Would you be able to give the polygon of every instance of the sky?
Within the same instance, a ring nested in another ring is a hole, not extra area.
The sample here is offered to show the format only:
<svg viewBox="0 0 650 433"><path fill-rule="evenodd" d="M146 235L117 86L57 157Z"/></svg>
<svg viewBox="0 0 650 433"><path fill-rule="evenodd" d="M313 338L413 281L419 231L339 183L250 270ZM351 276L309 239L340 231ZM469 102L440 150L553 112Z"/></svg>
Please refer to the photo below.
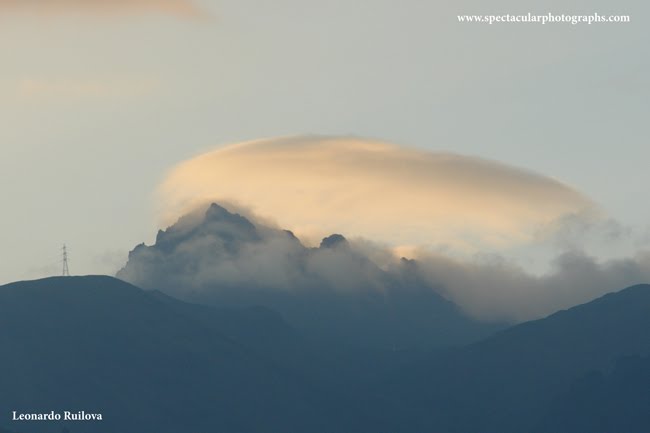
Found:
<svg viewBox="0 0 650 433"><path fill-rule="evenodd" d="M647 54L649 4L641 0L603 1L479 1L293 0L263 1L115 0L0 0L0 204L0 240L4 248L0 271L0 283L55 274L60 270L60 248L64 242L69 246L72 273L113 273L125 262L127 252L138 243L152 241L160 224L158 191L179 164L222 146L256 139L317 134L334 137L361 137L427 152L448 152L486 159L555 180L596 204L616 226L645 237L650 208L644 201L650 181L647 119L650 114L650 58ZM628 14L632 20L625 24L459 24L457 14L528 14Z"/></svg>

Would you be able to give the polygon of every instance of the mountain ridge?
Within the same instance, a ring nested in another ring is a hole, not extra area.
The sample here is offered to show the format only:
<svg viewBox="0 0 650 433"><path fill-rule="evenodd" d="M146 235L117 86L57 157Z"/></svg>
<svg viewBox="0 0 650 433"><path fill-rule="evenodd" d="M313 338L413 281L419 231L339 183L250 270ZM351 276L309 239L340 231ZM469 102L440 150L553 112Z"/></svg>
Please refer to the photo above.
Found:
<svg viewBox="0 0 650 433"><path fill-rule="evenodd" d="M0 368L13 374L0 376L0 406L31 413L54 410L84 410L89 413L104 413L105 422L68 426L73 431L96 433L149 431L176 432L229 431L247 433L296 431L316 433L347 431L374 433L464 432L509 433L528 431L535 433L606 433L624 428L632 433L648 431L650 423L643 404L650 399L650 284L636 285L534 321L523 323L471 344L412 361L406 359L395 364L391 374L376 368L374 380L338 363L352 362L349 354L328 353L330 345L316 351L276 313L265 308L223 309L186 303L159 292L148 291L108 276L58 277L0 285ZM16 425L0 420L0 428L32 433L60 433L63 424ZM360 365L372 370L364 357Z"/></svg>
<svg viewBox="0 0 650 433"><path fill-rule="evenodd" d="M27 413L70 410L104 414L102 423L83 423L83 430L88 432L189 431L212 431L217 425L231 431L259 432L296 430L315 431L346 425L344 420L331 420L324 414L336 405L326 389L322 390L249 342L241 342L183 311L178 307L134 286L111 277L93 276L89 277L59 277L13 283L0 287L0 346L4 351L0 361L0 369L13 372L0 378L0 407ZM64 424L49 423L37 426L38 431L58 433ZM16 429L3 419L0 425ZM256 417L247 416L248 411L255 413Z"/></svg>
<svg viewBox="0 0 650 433"><path fill-rule="evenodd" d="M427 350L474 341L504 326L500 323L484 323L468 317L458 306L441 295L419 275L419 266L416 261L396 260L385 268L380 267L363 251L340 234L325 236L318 247L307 248L290 231L264 226L214 203L204 211L184 216L175 224L160 232L153 246L139 245L130 252L128 263L116 274L120 278L147 289L156 289L182 300L199 304L242 307L260 305L279 312L293 326L301 329L313 339L339 341L349 345L364 346L370 350L417 349Z"/></svg>
<svg viewBox="0 0 650 433"><path fill-rule="evenodd" d="M439 432L466 431L481 431L489 433L506 433L520 431L540 431L545 414L540 411L569 390L573 383L592 371L608 372L620 358L636 355L647 356L650 351L650 284L641 284L610 293L587 303L554 313L545 318L513 326L481 341L459 349L443 357L418 363L395 373L374 390L385 387L394 393L389 406L401 407L403 414L408 414L421 429L434 429ZM419 431L403 429L396 424L394 431ZM461 414L473 414L469 418Z"/></svg>

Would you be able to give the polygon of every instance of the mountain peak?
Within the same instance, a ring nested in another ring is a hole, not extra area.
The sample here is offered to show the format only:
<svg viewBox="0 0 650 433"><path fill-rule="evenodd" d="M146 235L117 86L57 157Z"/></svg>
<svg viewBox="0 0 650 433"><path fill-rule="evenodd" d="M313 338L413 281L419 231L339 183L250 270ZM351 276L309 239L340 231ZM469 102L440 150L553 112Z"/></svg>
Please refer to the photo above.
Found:
<svg viewBox="0 0 650 433"><path fill-rule="evenodd" d="M349 247L348 241L343 235L337 234L333 234L327 237L326 237L321 241L320 248L330 248L345 247Z"/></svg>
<svg viewBox="0 0 650 433"><path fill-rule="evenodd" d="M250 227L254 228L254 226L248 219L237 213L231 212L225 208L216 203L212 203L206 211L205 214L204 222L219 221L232 223L237 225Z"/></svg>
<svg viewBox="0 0 650 433"><path fill-rule="evenodd" d="M232 214L225 208L216 203L211 203L207 210L205 214L206 218L215 218L226 217Z"/></svg>
<svg viewBox="0 0 650 433"><path fill-rule="evenodd" d="M243 242L254 242L260 240L260 236L255 225L245 217L237 213L231 212L216 203L212 203L205 213L204 221L198 227L199 232L203 234L208 233L215 235L221 238L225 241L238 243Z"/></svg>

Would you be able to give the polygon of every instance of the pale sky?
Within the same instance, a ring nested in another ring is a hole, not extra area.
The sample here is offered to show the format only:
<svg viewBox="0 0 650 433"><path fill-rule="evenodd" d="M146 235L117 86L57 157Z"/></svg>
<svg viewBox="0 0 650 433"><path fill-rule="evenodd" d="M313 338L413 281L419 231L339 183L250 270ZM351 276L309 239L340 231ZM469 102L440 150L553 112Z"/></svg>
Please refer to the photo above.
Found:
<svg viewBox="0 0 650 433"><path fill-rule="evenodd" d="M645 0L600 1L505 1L343 0L213 1L161 0L117 1L77 0L0 0L0 240L4 250L0 268L0 283L58 273L61 244L69 244L72 273L113 273L124 262L127 251L140 242L151 242L158 228L153 193L175 164L221 145L260 138L300 134L355 135L433 151L448 151L491 159L557 179L595 201L613 218L642 232L650 218L648 197L649 171L650 67L650 5ZM625 24L459 24L457 14L527 14L628 14L632 21Z"/></svg>

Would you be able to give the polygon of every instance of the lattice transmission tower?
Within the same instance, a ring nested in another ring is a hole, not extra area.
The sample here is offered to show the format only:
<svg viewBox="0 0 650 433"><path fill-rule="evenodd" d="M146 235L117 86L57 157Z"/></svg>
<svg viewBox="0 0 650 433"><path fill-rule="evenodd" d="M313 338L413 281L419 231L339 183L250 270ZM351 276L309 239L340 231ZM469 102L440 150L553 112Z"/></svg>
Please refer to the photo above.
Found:
<svg viewBox="0 0 650 433"><path fill-rule="evenodd" d="M66 245L64 243L62 250L62 276L70 276L68 264L68 254Z"/></svg>

